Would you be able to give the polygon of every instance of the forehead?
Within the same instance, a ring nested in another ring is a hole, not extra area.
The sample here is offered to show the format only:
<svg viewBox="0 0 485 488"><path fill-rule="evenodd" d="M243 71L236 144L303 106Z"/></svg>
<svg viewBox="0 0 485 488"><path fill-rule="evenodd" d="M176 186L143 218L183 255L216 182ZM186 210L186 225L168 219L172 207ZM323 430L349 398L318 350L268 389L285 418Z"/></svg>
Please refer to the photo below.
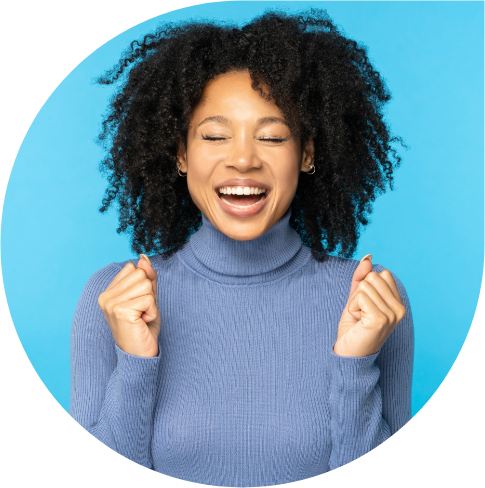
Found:
<svg viewBox="0 0 485 488"><path fill-rule="evenodd" d="M223 74L210 81L204 88L202 92L201 97L192 114L194 118L210 115L220 115L231 116L237 118L247 118L251 116L277 116L282 117L282 112L273 100L268 101L261 96L261 92L252 88L252 79L247 71L241 71ZM264 85L262 87L264 91Z"/></svg>
<svg viewBox="0 0 485 488"><path fill-rule="evenodd" d="M199 101L194 108L190 117L189 128L195 130L200 122L206 119L220 116L230 120L247 121L259 124L262 119L276 118L283 119L286 125L295 135L299 136L299 124L300 118L295 103L291 102L293 112L288 120L273 98L269 101L264 98L268 93L268 88L262 76L258 75L259 85L263 92L256 90L251 86L253 81L248 71L238 71L221 74L209 81L203 88Z"/></svg>

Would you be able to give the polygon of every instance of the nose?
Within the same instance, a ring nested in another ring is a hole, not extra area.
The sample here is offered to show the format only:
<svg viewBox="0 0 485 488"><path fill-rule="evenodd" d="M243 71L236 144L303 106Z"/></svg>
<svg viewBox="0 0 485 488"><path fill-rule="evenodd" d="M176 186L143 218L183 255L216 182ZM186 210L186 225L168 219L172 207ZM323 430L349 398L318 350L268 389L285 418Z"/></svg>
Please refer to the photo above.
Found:
<svg viewBox="0 0 485 488"><path fill-rule="evenodd" d="M251 138L240 137L236 137L232 146L232 149L226 160L226 166L231 166L237 169L239 172L244 173L254 168L260 168L262 163L256 152L254 144Z"/></svg>

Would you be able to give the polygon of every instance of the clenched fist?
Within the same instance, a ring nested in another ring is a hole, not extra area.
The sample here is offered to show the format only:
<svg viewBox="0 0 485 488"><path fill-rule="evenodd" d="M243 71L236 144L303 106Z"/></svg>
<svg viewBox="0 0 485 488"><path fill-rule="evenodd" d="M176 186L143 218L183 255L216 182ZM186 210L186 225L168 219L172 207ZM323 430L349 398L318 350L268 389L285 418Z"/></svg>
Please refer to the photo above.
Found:
<svg viewBox="0 0 485 488"><path fill-rule="evenodd" d="M158 307L157 292L157 273L152 267L150 261L144 254L137 267L132 263L128 263L116 276L107 288L98 298L98 303L103 311L117 345L128 354L144 357L154 357L158 355L158 338L161 326L161 320Z"/></svg>
<svg viewBox="0 0 485 488"><path fill-rule="evenodd" d="M371 255L366 255L354 272L348 300L339 322L337 340L334 346L334 351L337 355L349 357L362 357L371 355L378 352L393 330L405 315L406 310L390 270L384 270L378 273L372 271Z"/></svg>

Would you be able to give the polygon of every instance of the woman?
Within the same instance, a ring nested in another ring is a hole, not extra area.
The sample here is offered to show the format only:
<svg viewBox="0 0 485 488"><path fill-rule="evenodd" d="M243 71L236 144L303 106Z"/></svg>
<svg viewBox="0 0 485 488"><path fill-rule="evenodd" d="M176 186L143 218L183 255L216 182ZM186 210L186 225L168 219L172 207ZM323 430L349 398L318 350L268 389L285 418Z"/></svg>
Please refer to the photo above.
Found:
<svg viewBox="0 0 485 488"><path fill-rule="evenodd" d="M366 256L360 261L350 259L376 194L383 191L399 161L380 110L390 96L362 47L342 36L323 12L313 10L297 17L270 11L240 29L208 23L167 24L131 47L116 68L98 81L112 84L132 65L121 89L113 99L100 138L110 150L103 163L110 182L102 212L117 198L120 208L120 232L132 228L132 250L153 255L107 265L92 275L84 289L73 318L71 341L72 370L71 415L102 442L133 461L170 476L199 483L223 486L266 486L306 479L348 463L382 443L409 420L413 351L413 322L405 288L395 275Z"/></svg>

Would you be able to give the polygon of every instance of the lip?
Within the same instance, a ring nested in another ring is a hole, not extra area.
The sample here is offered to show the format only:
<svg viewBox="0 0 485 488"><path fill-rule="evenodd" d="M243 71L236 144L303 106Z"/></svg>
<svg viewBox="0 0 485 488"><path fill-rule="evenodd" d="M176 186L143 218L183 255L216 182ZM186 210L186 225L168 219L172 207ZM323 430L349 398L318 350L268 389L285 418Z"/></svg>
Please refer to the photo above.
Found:
<svg viewBox="0 0 485 488"><path fill-rule="evenodd" d="M272 191L266 191L266 198L260 203L247 208L237 208L227 204L221 198L217 187L214 191L218 202L224 212L237 217L248 217L256 214L262 211L266 204L269 199L269 195ZM230 185L220 185L223 186L232 186Z"/></svg>

